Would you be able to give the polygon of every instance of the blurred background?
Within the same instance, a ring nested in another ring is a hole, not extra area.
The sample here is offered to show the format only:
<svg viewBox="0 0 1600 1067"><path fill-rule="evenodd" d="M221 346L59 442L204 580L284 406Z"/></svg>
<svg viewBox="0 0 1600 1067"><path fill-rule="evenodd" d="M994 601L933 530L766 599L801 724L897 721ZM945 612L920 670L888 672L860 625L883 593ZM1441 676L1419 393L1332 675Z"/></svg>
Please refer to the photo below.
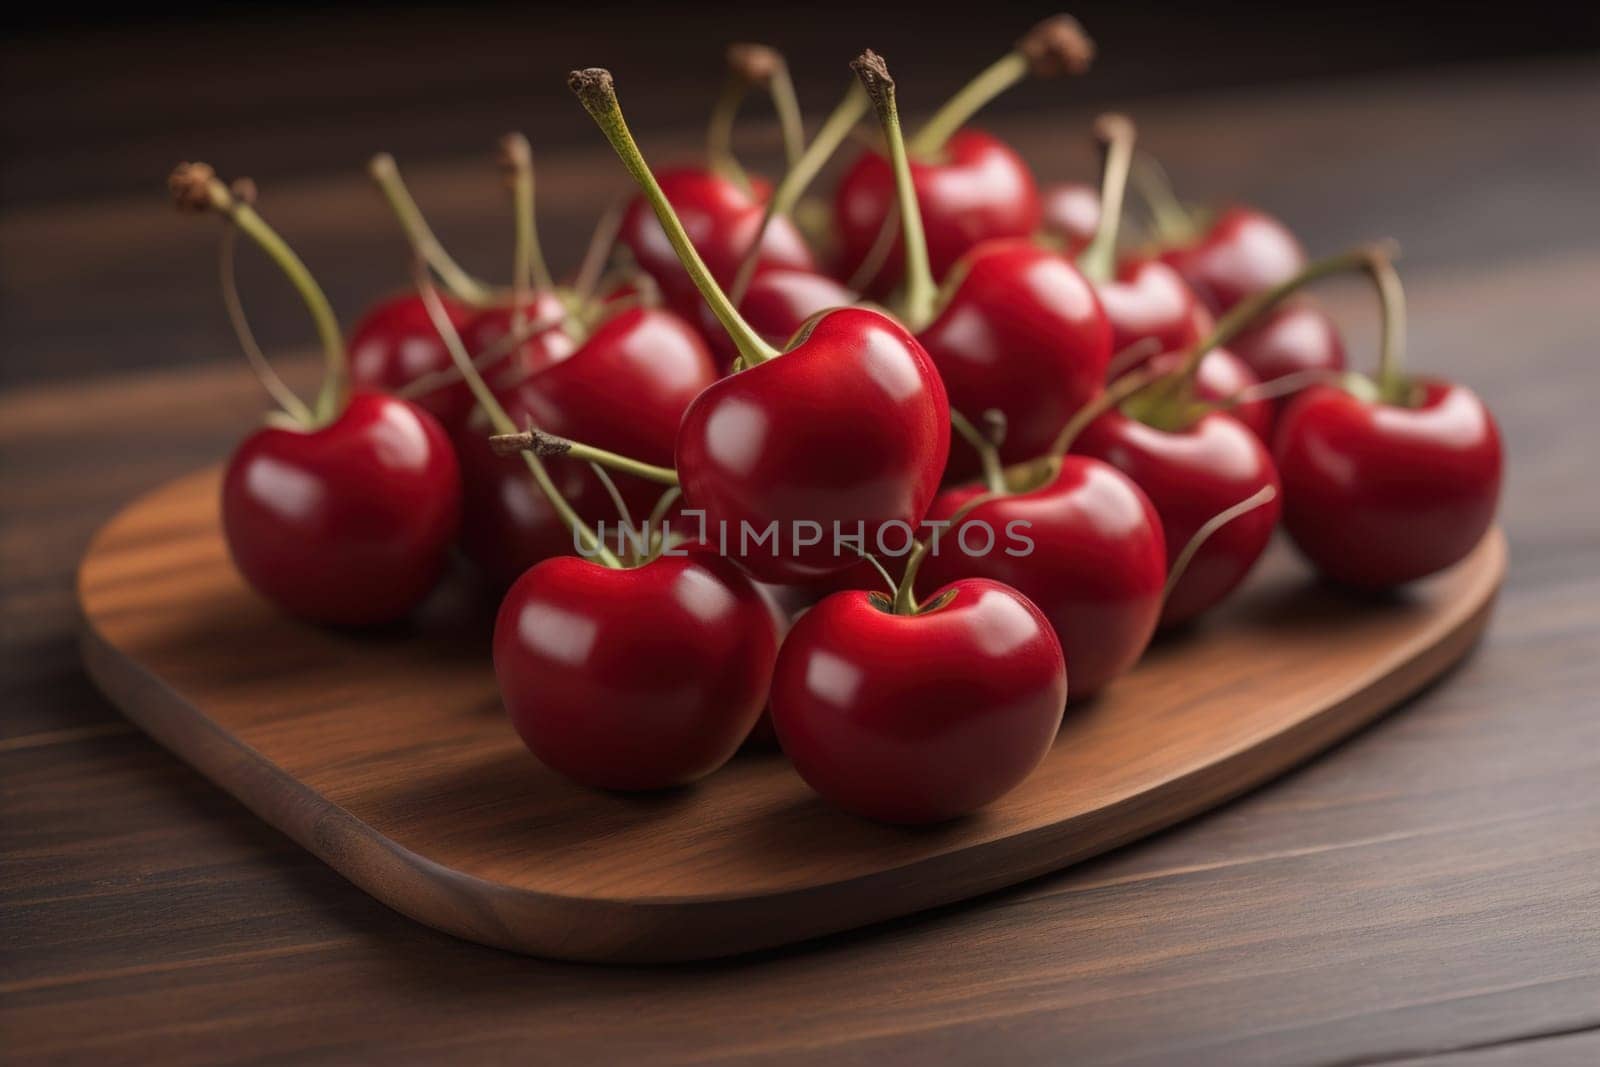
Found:
<svg viewBox="0 0 1600 1067"><path fill-rule="evenodd" d="M8 27L3 46L3 167L0 171L0 384L59 378L83 371L221 358L233 352L215 295L210 228L168 213L161 182L177 159L205 158L225 175L257 178L266 212L307 257L349 322L374 297L404 282L404 249L362 176L363 162L379 148L395 152L446 240L470 266L494 275L508 243L503 202L488 161L494 138L511 128L528 132L540 160L561 159L541 190L541 223L554 260L571 265L602 200L629 187L562 81L571 66L611 66L637 136L656 164L692 155L721 80L723 46L734 39L768 42L786 51L812 121L824 114L848 82L847 60L866 45L889 57L908 112L927 112L1051 7L991 0L966 5L817 2L803 5L599 3L558 6L477 3L441 6L187 5L83 19L79 8L41 8ZM1595 67L1600 21L1588 5L1123 3L1089 0L1071 6L1101 47L1097 69L1083 80L1024 84L984 116L996 128L1060 129L1060 140L1037 165L1042 179L1092 175L1084 122L1105 105L1150 117L1144 143L1172 159L1184 191L1200 199L1227 194L1255 198L1286 215L1314 249L1402 228L1408 211L1439 212L1453 182L1495 182L1496 158L1480 158L1471 130L1522 121L1525 110L1500 105ZM1545 174L1571 195L1595 181L1594 108L1551 116L1582 134L1534 141L1502 129L1493 152L1539 151L1551 157L1493 194L1509 203L1547 192L1526 187L1529 173ZM1478 220L1487 230L1408 253L1456 256L1473 241L1562 242L1590 224L1545 213L1530 224L1499 216ZM1436 170L1375 186L1386 142L1408 136L1401 122L1441 141ZM245 275L267 341L303 341L286 296L264 269ZM756 165L775 163L777 139L764 101L747 105L740 148ZM1372 96L1371 124L1316 125L1318 102ZM1256 126L1248 147L1231 141L1225 115L1244 115ZM83 304L115 289L116 315L84 315ZM1575 99L1596 105L1589 78ZM1332 198L1350 201L1339 213L1320 210Z"/></svg>

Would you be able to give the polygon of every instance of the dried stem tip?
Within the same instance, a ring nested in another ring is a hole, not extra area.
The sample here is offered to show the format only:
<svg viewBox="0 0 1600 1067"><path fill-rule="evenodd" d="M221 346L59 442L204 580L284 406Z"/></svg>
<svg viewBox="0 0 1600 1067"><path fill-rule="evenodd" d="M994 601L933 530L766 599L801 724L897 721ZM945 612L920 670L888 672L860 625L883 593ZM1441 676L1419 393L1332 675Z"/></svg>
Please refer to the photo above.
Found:
<svg viewBox="0 0 1600 1067"><path fill-rule="evenodd" d="M886 109L893 107L895 99L895 83L883 58L873 50L867 49L849 64L864 88L878 113L882 115Z"/></svg>
<svg viewBox="0 0 1600 1067"><path fill-rule="evenodd" d="M746 85L757 87L769 85L774 77L783 69L784 60L778 51L768 46L755 43L736 43L728 46L725 59L730 72Z"/></svg>
<svg viewBox="0 0 1600 1067"><path fill-rule="evenodd" d="M538 457L551 457L564 455L571 451L573 442L535 429L517 433L492 435L489 439L492 450L498 455L510 455L529 450Z"/></svg>
<svg viewBox="0 0 1600 1067"><path fill-rule="evenodd" d="M615 106L615 90L613 77L609 71L603 68L587 68L570 72L568 78L568 88L576 94L585 108L593 115L606 113Z"/></svg>
<svg viewBox="0 0 1600 1067"><path fill-rule="evenodd" d="M1017 42L1016 51L1026 58L1031 72L1038 77L1058 77L1068 75L1081 75L1088 70L1095 56L1095 46L1078 21L1070 15L1060 14L1040 22Z"/></svg>
<svg viewBox="0 0 1600 1067"><path fill-rule="evenodd" d="M1132 120L1125 113L1104 113L1097 117L1093 125L1093 135L1102 147L1119 142L1132 142L1136 136L1136 128Z"/></svg>
<svg viewBox="0 0 1600 1067"><path fill-rule="evenodd" d="M531 145L522 133L508 133L501 137L498 143L497 161L508 183L515 181L521 173L525 173L532 165Z"/></svg>
<svg viewBox="0 0 1600 1067"><path fill-rule="evenodd" d="M167 183L175 206L180 212L202 213L213 209L216 205L213 189L217 182L214 168L203 162L182 162L172 171Z"/></svg>

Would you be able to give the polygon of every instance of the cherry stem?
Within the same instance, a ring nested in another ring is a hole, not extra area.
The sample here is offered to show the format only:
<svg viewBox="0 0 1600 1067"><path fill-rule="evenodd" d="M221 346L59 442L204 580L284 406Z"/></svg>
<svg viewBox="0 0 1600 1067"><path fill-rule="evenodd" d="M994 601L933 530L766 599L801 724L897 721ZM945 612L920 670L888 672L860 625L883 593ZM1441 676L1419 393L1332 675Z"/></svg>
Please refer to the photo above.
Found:
<svg viewBox="0 0 1600 1067"><path fill-rule="evenodd" d="M1373 261L1387 255L1388 244L1364 245L1309 264L1289 279L1245 298L1218 319L1210 335L1191 348L1180 365L1171 374L1175 389L1185 388L1192 382L1204 357L1212 351L1227 344L1259 318L1306 285L1331 275L1357 269L1374 270Z"/></svg>
<svg viewBox="0 0 1600 1067"><path fill-rule="evenodd" d="M617 99L611 74L600 67L570 73L568 83L610 143L651 204L668 239L701 295L730 336L745 366L752 366L779 356L779 350L766 342L741 316L713 277L691 241L644 159L629 130Z"/></svg>
<svg viewBox="0 0 1600 1067"><path fill-rule="evenodd" d="M751 43L737 43L729 46L725 55L731 76L744 87L759 86L765 89L771 99L779 121L786 157L786 167L792 167L804 148L804 134L803 117L787 63L782 54L770 46Z"/></svg>
<svg viewBox="0 0 1600 1067"><path fill-rule="evenodd" d="M938 291L931 269L925 233L906 147L901 131L896 100L895 84L881 56L869 49L860 54L851 65L873 106L883 130L894 174L906 263L901 312L906 326L913 332L920 330L934 317Z"/></svg>
<svg viewBox="0 0 1600 1067"><path fill-rule="evenodd" d="M986 434L958 411L951 409L950 417L953 428L977 453L981 463L984 483L987 489L994 492L1003 492L1005 488L1004 468L1000 458L998 437L1003 436L1004 428L1004 414L995 409L987 409L983 415L990 431Z"/></svg>
<svg viewBox="0 0 1600 1067"><path fill-rule="evenodd" d="M768 200L762 221L743 259L730 292L730 298L736 307L742 300L758 266L761 243L773 217L790 215L806 190L847 137L869 110L870 104L860 84L853 84L819 129L814 139L792 163Z"/></svg>
<svg viewBox="0 0 1600 1067"><path fill-rule="evenodd" d="M738 161L733 148L733 133L738 112L748 89L748 82L736 74L731 74L713 106L707 128L707 159L713 172L736 183L740 188L748 192L751 186L748 175Z"/></svg>
<svg viewBox="0 0 1600 1067"><path fill-rule="evenodd" d="M1409 390L1404 374L1406 320L1405 297L1401 281L1392 261L1394 249L1376 248L1370 252L1366 265L1380 296L1382 325L1378 386L1381 399L1386 403L1402 404Z"/></svg>
<svg viewBox="0 0 1600 1067"><path fill-rule="evenodd" d="M1311 386L1324 384L1339 385L1348 378L1343 372L1321 369L1307 369L1289 373L1275 379L1242 388L1225 399L1219 406L1221 410L1228 410L1242 405L1291 395Z"/></svg>
<svg viewBox="0 0 1600 1067"><path fill-rule="evenodd" d="M1158 235L1163 243L1174 245L1186 244L1197 238L1199 227L1194 216L1177 197L1169 175L1163 166L1151 155L1140 151L1132 163L1131 181L1151 215Z"/></svg>
<svg viewBox="0 0 1600 1067"><path fill-rule="evenodd" d="M1100 116L1095 122L1095 135L1101 146L1104 156L1101 190L1101 216L1095 235L1079 257L1078 264L1085 275L1095 282L1109 282L1115 277L1118 234L1137 132L1132 121L1124 115L1112 113Z"/></svg>
<svg viewBox="0 0 1600 1067"><path fill-rule="evenodd" d="M507 455L520 451L540 457L566 456L576 460L593 463L662 485L675 486L679 484L677 472L672 468L653 465L623 455L533 428L524 431L504 430L490 438L491 447L498 454Z"/></svg>
<svg viewBox="0 0 1600 1067"><path fill-rule="evenodd" d="M494 302L496 295L493 287L467 273L449 254L433 232L404 182L394 158L387 153L382 153L369 160L368 172L385 196L414 251L424 259L453 297L479 307Z"/></svg>
<svg viewBox="0 0 1600 1067"><path fill-rule="evenodd" d="M526 137L518 132L504 135L500 142L500 160L513 196L515 239L513 282L514 289L513 306L514 315L521 315L530 296L530 289L553 294L556 289L539 241L535 205L535 178L531 147Z"/></svg>
<svg viewBox="0 0 1600 1067"><path fill-rule="evenodd" d="M1095 420L1159 378L1165 376L1157 369L1147 367L1121 376L1109 384L1095 397L1073 414L1057 436L1047 454L1049 458L1058 460L1066 454L1079 435Z"/></svg>
<svg viewBox="0 0 1600 1067"><path fill-rule="evenodd" d="M900 210L897 203L891 203L869 249L856 270L845 283L847 289L857 292L862 291L876 277L888 259L899 231Z"/></svg>
<svg viewBox="0 0 1600 1067"><path fill-rule="evenodd" d="M237 286L234 265L237 229L228 224L219 245L219 273L225 308L245 356L268 394L298 426L310 428L315 422L311 411L279 376L258 344L248 321Z"/></svg>
<svg viewBox="0 0 1600 1067"><path fill-rule="evenodd" d="M1171 566L1162 593L1162 602L1167 600L1198 552L1210 538L1228 524L1248 513L1272 501L1277 495L1276 486L1266 485L1249 497L1231 506L1208 519L1188 541Z"/></svg>
<svg viewBox="0 0 1600 1067"><path fill-rule="evenodd" d="M1086 72L1092 61L1095 47L1075 19L1067 15L1056 15L1037 24L1019 41L1014 49L985 69L947 101L910 139L910 151L919 158L937 157L951 136L988 103L1030 75L1049 77Z"/></svg>
<svg viewBox="0 0 1600 1067"><path fill-rule="evenodd" d="M614 203L609 205L596 224L575 277L573 288L575 296L581 301L586 302L594 296L619 233L624 212L620 205Z"/></svg>
<svg viewBox="0 0 1600 1067"><path fill-rule="evenodd" d="M1161 354L1162 344L1160 337L1147 336L1132 342L1112 356L1108 364L1106 380L1114 380L1142 362Z"/></svg>
<svg viewBox="0 0 1600 1067"><path fill-rule="evenodd" d="M625 528L633 529L633 520L629 509L619 489L607 470L599 464L592 462L588 465L602 485Z"/></svg>
<svg viewBox="0 0 1600 1067"><path fill-rule="evenodd" d="M182 163L172 172L168 186L180 210L217 212L254 241L282 271L300 295L311 316L324 349L325 373L308 428L326 426L342 411L348 385L347 357L338 321L327 298L304 263L243 197L237 197L216 175L214 169L203 163Z"/></svg>
<svg viewBox="0 0 1600 1067"><path fill-rule="evenodd" d="M933 543L932 537L917 543L909 557L902 580L895 590L892 606L893 613L899 615L914 615L921 611L914 594L915 581ZM951 531L955 531L959 524L977 508L1003 495L1003 491L990 490L973 497L953 513L947 524Z"/></svg>
<svg viewBox="0 0 1600 1067"><path fill-rule="evenodd" d="M419 259L414 270L419 295L430 318L452 359L478 404L486 413L492 426L501 433L517 433L517 427L475 367L436 290L427 274L423 261ZM618 568L621 562L576 512L560 491L537 455L524 453L525 462L541 491L568 530L581 542L586 552L591 553L607 567Z"/></svg>
<svg viewBox="0 0 1600 1067"><path fill-rule="evenodd" d="M651 548L652 557L665 547L667 532L665 525L666 515L682 495L681 488L677 486L671 486L660 495L647 518L646 532ZM657 531L660 533L659 545L657 541Z"/></svg>

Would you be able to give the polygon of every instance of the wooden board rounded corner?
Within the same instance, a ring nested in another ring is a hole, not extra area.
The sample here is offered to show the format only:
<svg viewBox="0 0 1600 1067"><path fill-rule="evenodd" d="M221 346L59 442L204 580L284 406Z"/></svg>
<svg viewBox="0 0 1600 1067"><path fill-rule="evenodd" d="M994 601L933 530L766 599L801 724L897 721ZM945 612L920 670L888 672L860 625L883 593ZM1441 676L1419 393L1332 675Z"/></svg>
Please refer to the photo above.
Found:
<svg viewBox="0 0 1600 1067"><path fill-rule="evenodd" d="M370 635L324 630L281 617L253 596L233 572L216 526L217 469L186 476L136 500L98 531L79 570L83 663L96 684L143 730L371 895L420 922L483 944L549 957L606 962L669 962L731 955L797 942L966 899L1060 869L1184 820L1283 773L1399 704L1462 658L1485 627L1506 566L1506 540L1497 528L1459 566L1398 595L1362 598L1315 582L1280 544L1233 603L1195 631L1158 642L1141 665L1094 701L1070 708L1053 752L1027 783L983 813L945 826L911 831L867 823L826 808L775 754L745 754L698 786L644 798L594 792L564 782L534 762L502 719L481 634L464 633L459 606L429 609L417 626Z"/></svg>

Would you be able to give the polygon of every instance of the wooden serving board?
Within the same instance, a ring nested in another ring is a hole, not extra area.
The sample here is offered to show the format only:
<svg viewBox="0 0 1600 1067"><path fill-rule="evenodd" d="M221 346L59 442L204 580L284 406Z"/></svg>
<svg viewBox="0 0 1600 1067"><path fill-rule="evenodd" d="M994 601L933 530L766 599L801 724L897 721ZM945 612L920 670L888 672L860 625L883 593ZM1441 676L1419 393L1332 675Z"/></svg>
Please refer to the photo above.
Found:
<svg viewBox="0 0 1600 1067"><path fill-rule="evenodd" d="M144 730L379 900L428 925L490 945L547 956L604 961L673 961L727 955L806 939L985 893L1074 863L1189 817L1279 774L1393 707L1460 659L1484 627L1505 567L1505 543L1498 529L1454 570L1396 596L1365 600L1318 585L1280 544L1232 603L1196 631L1159 642L1135 671L1087 706L1070 708L1052 755L1026 783L983 813L938 828L907 830L872 824L834 811L813 796L778 754L745 754L697 786L654 795L614 795L573 786L539 766L503 719L488 658L488 605L454 582L408 626L365 634L324 630L284 618L248 591L230 566L217 524L218 472L212 469L174 482L136 501L98 533L80 570L84 662L98 685Z"/></svg>

